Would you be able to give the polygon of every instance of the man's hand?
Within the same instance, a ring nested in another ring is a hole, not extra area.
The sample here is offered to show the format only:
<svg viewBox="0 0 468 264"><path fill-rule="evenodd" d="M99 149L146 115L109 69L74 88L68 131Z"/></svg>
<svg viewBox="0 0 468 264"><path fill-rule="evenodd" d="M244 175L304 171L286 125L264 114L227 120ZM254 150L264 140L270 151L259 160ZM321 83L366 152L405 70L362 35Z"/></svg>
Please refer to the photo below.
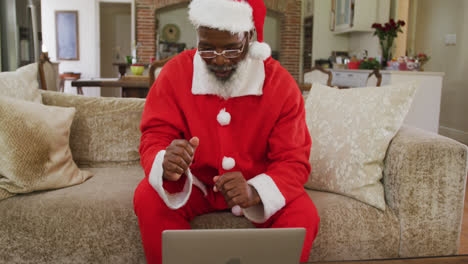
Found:
<svg viewBox="0 0 468 264"><path fill-rule="evenodd" d="M241 172L229 172L220 176L215 176L213 179L215 183L214 190L215 192L220 191L223 195L226 201L227 205L231 208L238 204L242 208L247 208L261 203L261 200L255 188L247 184L247 182L243 176Z"/></svg>
<svg viewBox="0 0 468 264"><path fill-rule="evenodd" d="M197 137L193 137L189 141L182 139L173 140L169 146L166 149L162 166L163 166L163 179L170 181L175 181L179 180L182 175L189 167L192 163L195 151L199 144L199 140Z"/></svg>

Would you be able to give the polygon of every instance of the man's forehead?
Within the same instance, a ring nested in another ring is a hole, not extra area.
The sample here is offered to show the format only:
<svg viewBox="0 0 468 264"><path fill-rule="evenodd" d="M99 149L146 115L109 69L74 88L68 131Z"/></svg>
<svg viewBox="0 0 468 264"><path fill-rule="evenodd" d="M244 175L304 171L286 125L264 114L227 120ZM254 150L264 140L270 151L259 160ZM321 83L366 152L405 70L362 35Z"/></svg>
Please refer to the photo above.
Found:
<svg viewBox="0 0 468 264"><path fill-rule="evenodd" d="M212 28L204 27L199 27L197 30L200 40L210 40L221 39L235 41L241 41L245 38L243 33L233 33L229 31L221 30Z"/></svg>

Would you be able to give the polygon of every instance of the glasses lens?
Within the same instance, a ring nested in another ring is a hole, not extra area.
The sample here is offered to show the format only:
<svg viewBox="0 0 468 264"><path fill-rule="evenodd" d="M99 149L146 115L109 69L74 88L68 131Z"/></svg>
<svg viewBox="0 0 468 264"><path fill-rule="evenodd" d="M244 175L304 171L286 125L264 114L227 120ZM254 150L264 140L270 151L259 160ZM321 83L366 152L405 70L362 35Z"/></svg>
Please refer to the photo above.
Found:
<svg viewBox="0 0 468 264"><path fill-rule="evenodd" d="M225 53L225 57L228 58L234 58L238 57L241 53L241 51L239 50L226 50Z"/></svg>
<svg viewBox="0 0 468 264"><path fill-rule="evenodd" d="M199 51L200 56L203 58L212 58L216 57L216 54L212 51Z"/></svg>

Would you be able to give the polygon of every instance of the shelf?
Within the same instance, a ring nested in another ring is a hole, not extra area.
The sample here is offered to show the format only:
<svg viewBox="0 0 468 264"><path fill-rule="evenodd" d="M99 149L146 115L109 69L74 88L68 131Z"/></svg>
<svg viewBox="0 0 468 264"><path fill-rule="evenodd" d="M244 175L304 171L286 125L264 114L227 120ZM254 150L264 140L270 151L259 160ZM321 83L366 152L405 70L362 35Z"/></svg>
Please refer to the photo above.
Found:
<svg viewBox="0 0 468 264"><path fill-rule="evenodd" d="M336 35L345 34L356 32L374 32L374 30L372 29L361 29L350 28L346 29L336 30L332 33Z"/></svg>

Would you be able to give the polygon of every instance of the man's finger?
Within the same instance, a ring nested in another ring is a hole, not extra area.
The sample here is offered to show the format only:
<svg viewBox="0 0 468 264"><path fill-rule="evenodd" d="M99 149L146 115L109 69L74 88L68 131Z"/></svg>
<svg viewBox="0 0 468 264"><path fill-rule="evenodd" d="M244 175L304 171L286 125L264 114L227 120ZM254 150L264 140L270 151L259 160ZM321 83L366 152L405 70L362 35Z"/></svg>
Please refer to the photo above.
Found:
<svg viewBox="0 0 468 264"><path fill-rule="evenodd" d="M181 175L182 174L178 174L174 172L166 172L166 180L172 181L176 181L180 179Z"/></svg>
<svg viewBox="0 0 468 264"><path fill-rule="evenodd" d="M174 145L172 146L180 147L184 148L190 156L191 157L193 157L194 152L194 148L193 147L190 143L190 142L184 139L185 140L174 140L173 143Z"/></svg>
<svg viewBox="0 0 468 264"><path fill-rule="evenodd" d="M198 137L192 137L189 142L193 148L194 153L197 147L198 147L200 142Z"/></svg>
<svg viewBox="0 0 468 264"><path fill-rule="evenodd" d="M168 161L174 164L175 164L183 169L183 171L187 170L187 168L191 165L185 159L178 155L171 155L168 157Z"/></svg>
<svg viewBox="0 0 468 264"><path fill-rule="evenodd" d="M178 149L174 151L174 154L179 156L183 158L188 165L191 164L192 160L192 157L185 148L183 148L179 147Z"/></svg>
<svg viewBox="0 0 468 264"><path fill-rule="evenodd" d="M228 182L234 179L235 177L235 175L233 174L222 174L219 179L216 181L215 186L219 191L224 191L224 185Z"/></svg>
<svg viewBox="0 0 468 264"><path fill-rule="evenodd" d="M170 161L168 161L166 170L169 172L171 172L179 174L183 174L185 172L184 168L177 164Z"/></svg>

